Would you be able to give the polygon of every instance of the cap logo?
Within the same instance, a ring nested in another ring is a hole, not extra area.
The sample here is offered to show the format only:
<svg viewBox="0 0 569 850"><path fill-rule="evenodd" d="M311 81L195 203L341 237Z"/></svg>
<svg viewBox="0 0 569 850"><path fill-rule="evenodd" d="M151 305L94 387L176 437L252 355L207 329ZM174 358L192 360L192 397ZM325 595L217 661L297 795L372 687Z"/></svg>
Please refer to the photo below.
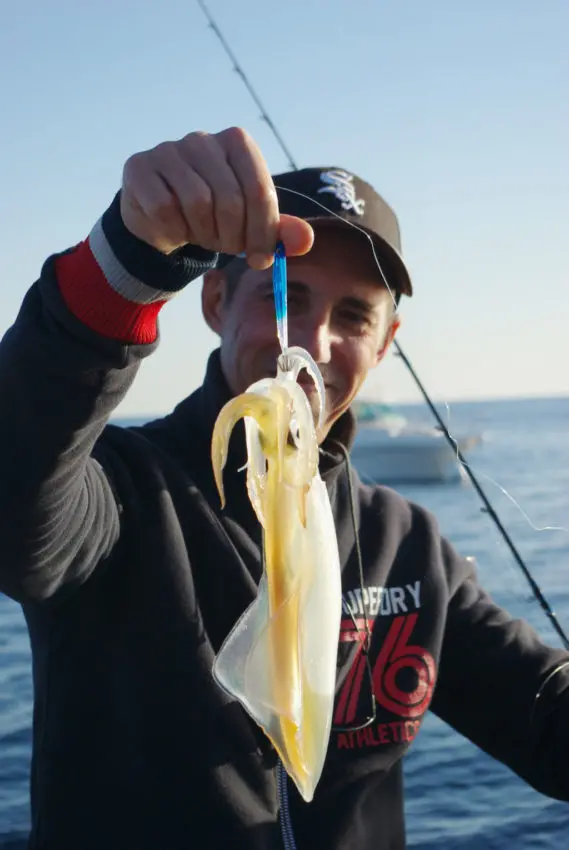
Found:
<svg viewBox="0 0 569 850"><path fill-rule="evenodd" d="M318 189L318 193L332 193L341 203L341 208L347 211L352 210L359 215L364 215L365 199L356 199L356 190L353 182L354 176L345 171L340 169L335 169L320 173L320 181L326 185Z"/></svg>

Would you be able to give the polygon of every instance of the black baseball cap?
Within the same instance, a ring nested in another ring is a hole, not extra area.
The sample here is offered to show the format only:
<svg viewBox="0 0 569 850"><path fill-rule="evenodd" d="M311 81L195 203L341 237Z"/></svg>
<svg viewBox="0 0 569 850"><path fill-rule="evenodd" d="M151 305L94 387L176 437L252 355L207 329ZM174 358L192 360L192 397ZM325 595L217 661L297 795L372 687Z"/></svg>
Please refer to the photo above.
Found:
<svg viewBox="0 0 569 850"><path fill-rule="evenodd" d="M413 291L410 275L401 253L401 240L399 224L394 211L372 186L351 172L336 166L306 167L272 176L277 193L280 212L302 218L310 222L346 227L345 222L354 224L371 237L383 272L390 287L398 293L411 296ZM217 267L222 268L234 258L230 255L220 254Z"/></svg>

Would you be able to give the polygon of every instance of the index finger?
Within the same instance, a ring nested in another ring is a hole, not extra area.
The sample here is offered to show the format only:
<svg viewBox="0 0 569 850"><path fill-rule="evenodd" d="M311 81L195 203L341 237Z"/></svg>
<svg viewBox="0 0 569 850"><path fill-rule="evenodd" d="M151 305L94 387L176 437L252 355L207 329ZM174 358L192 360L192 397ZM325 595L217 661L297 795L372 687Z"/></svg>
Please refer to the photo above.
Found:
<svg viewBox="0 0 569 850"><path fill-rule="evenodd" d="M246 214L246 227L245 242L247 259L251 268L264 269L271 265L278 236L280 218L276 190L266 162L255 142L246 132L238 128L231 128L218 134L219 141L226 153L227 160L239 183L245 198Z"/></svg>

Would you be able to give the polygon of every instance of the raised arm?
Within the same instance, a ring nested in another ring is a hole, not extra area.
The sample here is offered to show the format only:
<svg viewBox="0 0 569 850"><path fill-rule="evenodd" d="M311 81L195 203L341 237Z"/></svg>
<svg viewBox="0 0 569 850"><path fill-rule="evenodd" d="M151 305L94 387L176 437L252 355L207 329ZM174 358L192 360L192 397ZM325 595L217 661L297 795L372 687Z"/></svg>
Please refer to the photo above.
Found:
<svg viewBox="0 0 569 850"><path fill-rule="evenodd" d="M96 566L110 556L119 534L119 515L109 475L90 455L107 421L132 384L142 358L152 352L157 342L157 316L162 307L175 293L214 264L217 252L246 253L252 266L269 266L279 230L291 253L301 253L310 247L311 228L297 219L280 222L276 197L268 168L253 141L241 130L231 129L212 136L200 132L131 157L125 165L122 190L82 244L47 260L38 280L27 293L18 316L0 344L0 590L19 601L44 600L84 582Z"/></svg>
<svg viewBox="0 0 569 850"><path fill-rule="evenodd" d="M24 300L17 319L0 343L0 444L3 448L0 476L0 590L20 601L50 598L65 585L69 588L84 581L97 564L110 555L119 533L119 514L107 473L90 457L94 445L110 416L130 388L142 359L156 347L156 314L164 301L209 265L202 260L181 256L174 261L135 239L121 221L118 196L86 240L67 253L50 258ZM136 300L143 286L145 300Z"/></svg>

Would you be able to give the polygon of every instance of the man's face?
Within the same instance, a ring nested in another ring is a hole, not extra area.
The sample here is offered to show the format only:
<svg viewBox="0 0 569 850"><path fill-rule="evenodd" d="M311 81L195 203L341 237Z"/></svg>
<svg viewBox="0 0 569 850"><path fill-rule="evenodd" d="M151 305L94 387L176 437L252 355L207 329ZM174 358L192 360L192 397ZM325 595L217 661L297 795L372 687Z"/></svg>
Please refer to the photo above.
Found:
<svg viewBox="0 0 569 850"><path fill-rule="evenodd" d="M345 412L360 389L369 371L380 361L399 323L393 317L393 304L390 294L382 285L369 242L358 233L342 228L317 226L314 246L306 256L288 259L288 322L289 346L300 346L309 352L321 371L326 391L326 423L321 440L336 420ZM225 295L223 279L217 271L205 285L204 305L207 301L207 289L217 285L219 295L217 321L206 315L209 323L221 336L221 367L234 395L242 393L256 380L276 375L276 361L280 351L277 335L272 283L272 269L261 271L245 270L230 301ZM298 377L316 414L317 400L315 385L304 370Z"/></svg>

